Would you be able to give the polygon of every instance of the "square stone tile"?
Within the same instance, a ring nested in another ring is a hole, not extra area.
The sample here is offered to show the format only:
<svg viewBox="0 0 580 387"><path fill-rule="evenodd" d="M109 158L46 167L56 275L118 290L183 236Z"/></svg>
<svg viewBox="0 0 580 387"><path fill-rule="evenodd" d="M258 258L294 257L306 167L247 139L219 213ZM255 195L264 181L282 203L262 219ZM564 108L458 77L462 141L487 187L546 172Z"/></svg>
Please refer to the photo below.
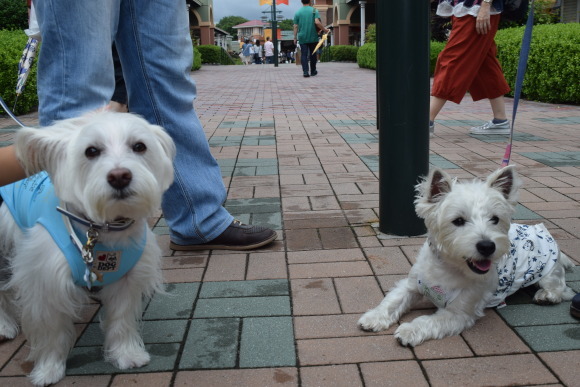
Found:
<svg viewBox="0 0 580 387"><path fill-rule="evenodd" d="M104 360L103 356L102 347L76 347L72 349L67 361L67 375L107 374L126 373L135 373L135 369L120 370ZM180 345L179 343L171 343L167 344L150 344L146 345L146 349L151 356L151 360L149 364L138 369L139 372L147 372L168 371L173 370Z"/></svg>
<svg viewBox="0 0 580 387"><path fill-rule="evenodd" d="M345 365L332 365L328 366L306 367L301 368L301 376L302 386L306 387L323 386L350 387L361 387L363 386L357 365L352 364Z"/></svg>
<svg viewBox="0 0 580 387"><path fill-rule="evenodd" d="M218 386L223 387L238 387L265 386L298 387L299 383L297 368L285 367L277 368L247 369L217 370L183 371L176 374L174 386L184 387L191 386L194 381L196 387L214 387Z"/></svg>
<svg viewBox="0 0 580 387"><path fill-rule="evenodd" d="M322 279L297 279L291 280L293 315L337 314L341 312L334 286L331 279L326 278Z"/></svg>
<svg viewBox="0 0 580 387"><path fill-rule="evenodd" d="M538 352L557 351L580 350L580 324L576 321L572 324L548 325L525 326L517 327L514 329L533 350Z"/></svg>
<svg viewBox="0 0 580 387"><path fill-rule="evenodd" d="M239 318L219 318L215 319L193 319L185 343L179 366L180 369L185 369L204 368L208 369L215 368L234 368L237 364L237 354L238 350L239 332L241 321Z"/></svg>
<svg viewBox="0 0 580 387"><path fill-rule="evenodd" d="M396 340L390 335L379 335L375 336L320 339L297 340L298 354L301 366L316 365L346 364L351 363L384 361L393 360L405 360L412 359L413 355L410 349L400 346Z"/></svg>
<svg viewBox="0 0 580 387"><path fill-rule="evenodd" d="M111 387L121 387L129 385L137 385L141 387L154 387L169 386L171 385L172 373L168 372L162 372L160 373L130 374L122 375L116 375L113 380Z"/></svg>
<svg viewBox="0 0 580 387"><path fill-rule="evenodd" d="M194 318L231 317L269 316L290 315L290 300L288 296L274 296L270 297L258 297L236 298L200 299L197 303L194 314Z"/></svg>
<svg viewBox="0 0 580 387"><path fill-rule="evenodd" d="M289 295L289 285L287 280L257 280L255 281L240 281L218 282L209 282L202 284L202 286L199 297L202 298L224 298L241 297L264 296L272 296Z"/></svg>
<svg viewBox="0 0 580 387"><path fill-rule="evenodd" d="M308 316L298 316L294 317L294 325L297 339L330 338L364 336L393 334L398 325L397 324L385 331L377 332L367 332L360 329L357 323L362 314L356 313L354 314L322 315Z"/></svg>
<svg viewBox="0 0 580 387"><path fill-rule="evenodd" d="M527 385L556 384L558 381L550 371L532 354L524 354L520 355L513 355L436 360L424 361L422 364L429 379L431 386L470 386L491 385L495 386L516 385Z"/></svg>
<svg viewBox="0 0 580 387"><path fill-rule="evenodd" d="M574 386L578 381L578 360L580 356L580 351L559 351L557 352L548 352L540 353L539 357L554 371L566 386Z"/></svg>
<svg viewBox="0 0 580 387"><path fill-rule="evenodd" d="M294 345L294 338L292 321L292 317L263 317L261 318L245 318L243 321L241 342L240 345L240 367L245 368L275 367L296 366L296 351Z"/></svg>
<svg viewBox="0 0 580 387"><path fill-rule="evenodd" d="M400 386L427 387L429 384L419 365L416 361L408 361L373 362L361 364L361 373L363 377L365 385L369 387Z"/></svg>
<svg viewBox="0 0 580 387"><path fill-rule="evenodd" d="M143 316L144 320L184 319L186 319L190 317L193 306L199 287L199 283L181 283L179 284L170 284L166 286L166 290L167 294L156 294L149 304Z"/></svg>

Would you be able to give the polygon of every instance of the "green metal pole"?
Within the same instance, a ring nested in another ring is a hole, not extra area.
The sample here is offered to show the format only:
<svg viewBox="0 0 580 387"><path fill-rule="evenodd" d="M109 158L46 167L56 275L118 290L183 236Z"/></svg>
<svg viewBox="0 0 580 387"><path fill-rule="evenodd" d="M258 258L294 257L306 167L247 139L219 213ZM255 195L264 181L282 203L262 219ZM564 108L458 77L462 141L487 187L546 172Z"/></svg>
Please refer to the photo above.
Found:
<svg viewBox="0 0 580 387"><path fill-rule="evenodd" d="M411 1L377 1L377 101L379 137L379 230L384 233L402 236L413 236L425 233L424 221L416 216L413 205L415 193L414 187L418 182L420 177L428 173L428 150L429 142L428 125L430 84L429 79L429 17L430 11L429 0L413 0Z"/></svg>
<svg viewBox="0 0 580 387"><path fill-rule="evenodd" d="M279 64L278 51L277 26L276 9L276 0L273 0L272 3L272 19L271 17L272 23L272 32L273 38L272 38L274 46L274 67L278 67Z"/></svg>

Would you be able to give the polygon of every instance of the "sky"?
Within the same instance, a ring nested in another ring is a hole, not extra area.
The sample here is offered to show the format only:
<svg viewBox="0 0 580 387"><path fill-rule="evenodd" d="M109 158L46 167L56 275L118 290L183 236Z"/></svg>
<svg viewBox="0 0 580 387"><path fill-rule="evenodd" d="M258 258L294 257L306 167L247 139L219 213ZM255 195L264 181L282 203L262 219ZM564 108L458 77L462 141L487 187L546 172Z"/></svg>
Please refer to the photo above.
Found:
<svg viewBox="0 0 580 387"><path fill-rule="evenodd" d="M270 6L265 5L259 6L260 0L213 0L214 10L214 23L217 24L224 16L241 16L249 20L259 20L265 15L261 12L270 10ZM301 0L289 0L289 5L282 4L275 7L277 11L282 11L282 15L287 19L293 18L294 14L302 5Z"/></svg>

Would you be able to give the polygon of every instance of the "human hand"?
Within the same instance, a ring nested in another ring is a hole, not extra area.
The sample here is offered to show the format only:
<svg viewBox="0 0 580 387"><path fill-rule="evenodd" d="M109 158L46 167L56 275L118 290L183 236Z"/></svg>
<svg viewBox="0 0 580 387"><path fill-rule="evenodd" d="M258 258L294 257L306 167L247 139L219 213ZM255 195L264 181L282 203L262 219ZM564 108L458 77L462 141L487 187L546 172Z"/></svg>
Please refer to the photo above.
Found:
<svg viewBox="0 0 580 387"><path fill-rule="evenodd" d="M476 18L476 32L479 34L486 34L490 31L491 27L490 22L490 3L482 2L480 9Z"/></svg>

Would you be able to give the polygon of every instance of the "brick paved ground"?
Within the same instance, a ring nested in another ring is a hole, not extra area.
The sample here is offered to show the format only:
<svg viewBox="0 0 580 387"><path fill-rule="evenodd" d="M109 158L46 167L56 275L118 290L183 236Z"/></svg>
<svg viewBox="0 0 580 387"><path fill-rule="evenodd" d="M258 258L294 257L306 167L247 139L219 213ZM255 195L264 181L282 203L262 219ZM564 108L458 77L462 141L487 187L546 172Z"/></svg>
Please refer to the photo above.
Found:
<svg viewBox="0 0 580 387"><path fill-rule="evenodd" d="M356 322L361 313L376 305L392 284L407 273L424 238L382 238L371 225L378 221L378 133L376 129L375 72L358 68L353 64L321 64L318 77L305 79L296 65L264 66L206 66L194 74L200 92L196 105L229 193L226 207L242 221L269 225L279 231L277 241L269 247L251 252L219 252L175 253L168 249L167 228L161 215L151 220L164 251L163 265L169 296L157 296L148 303L144 314L143 333L153 361L142 369L121 372L102 361L102 337L97 325L99 305L90 305L78 326L79 339L69 358L68 375L59 385L112 386L135 384L142 386L188 385L205 386L386 386L580 385L580 324L569 315L569 303L551 307L532 305L529 292L521 292L510 298L508 308L490 311L471 329L458 336L426 343L414 349L400 347L392 336L394 329L377 334L358 331ZM580 265L580 107L522 101L519 109L513 159L525 181L516 218L521 223L544 222L560 243L562 250ZM436 122L436 137L430 141L430 162L459 177L482 177L499 166L503 153L506 136L469 136L468 128L491 118L487 102L473 103L467 96L461 105L447 104ZM28 385L24 375L31 370L25 339L21 336L0 346L0 385ZM10 142L16 127L8 118L0 118L0 146ZM580 292L580 267L568 275L569 284ZM403 321L433 311L425 304L405 317ZM27 124L36 125L36 115L22 117Z"/></svg>

